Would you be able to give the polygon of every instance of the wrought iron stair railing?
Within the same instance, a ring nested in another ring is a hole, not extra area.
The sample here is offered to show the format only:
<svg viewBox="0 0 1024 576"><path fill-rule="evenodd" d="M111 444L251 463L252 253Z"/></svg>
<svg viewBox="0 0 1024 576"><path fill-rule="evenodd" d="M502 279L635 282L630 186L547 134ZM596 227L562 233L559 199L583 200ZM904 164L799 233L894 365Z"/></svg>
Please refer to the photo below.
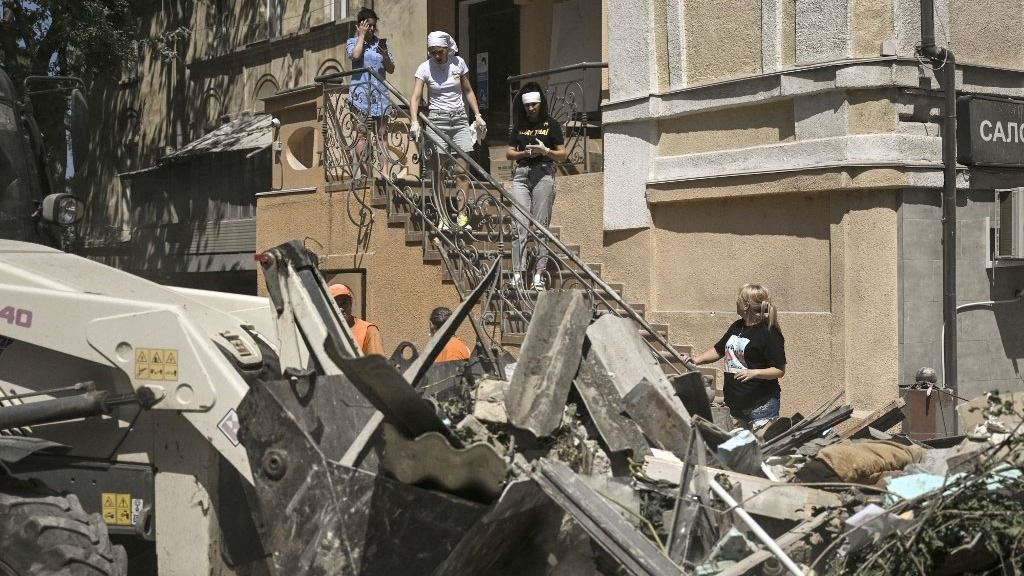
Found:
<svg viewBox="0 0 1024 576"><path fill-rule="evenodd" d="M512 273L511 246L519 234L518 222L526 233L527 271L532 271L541 257L548 255L542 274L547 288L583 290L590 298L595 315L610 313L635 320L653 354L678 374L686 370L681 355L666 338L596 273L575 250L562 242L559 237L521 208L495 178L455 145L423 112L418 119L424 130L418 141L409 140L409 101L377 72L363 68L315 78L323 89L323 163L328 186L345 189L359 207L355 214L349 201L349 218L355 226L364 226L373 218L370 206L374 200L384 203L390 222L406 224L407 239L420 243L425 257L445 261L451 279L465 291L477 285L496 258L502 259L501 273L482 299L476 312L479 325L488 327L486 346L501 348L505 335L525 333L539 293L529 287L529 277L517 284ZM349 101L374 114L369 117Z"/></svg>

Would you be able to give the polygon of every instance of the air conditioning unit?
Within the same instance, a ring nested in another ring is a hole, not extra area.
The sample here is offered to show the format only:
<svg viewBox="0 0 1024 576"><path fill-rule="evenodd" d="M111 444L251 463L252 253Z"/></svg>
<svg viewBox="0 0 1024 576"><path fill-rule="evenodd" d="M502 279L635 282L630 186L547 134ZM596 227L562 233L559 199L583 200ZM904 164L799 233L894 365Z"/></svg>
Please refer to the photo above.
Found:
<svg viewBox="0 0 1024 576"><path fill-rule="evenodd" d="M994 252L993 256L995 260L1015 260L1024 259L1024 186L1019 188L995 190L995 233Z"/></svg>

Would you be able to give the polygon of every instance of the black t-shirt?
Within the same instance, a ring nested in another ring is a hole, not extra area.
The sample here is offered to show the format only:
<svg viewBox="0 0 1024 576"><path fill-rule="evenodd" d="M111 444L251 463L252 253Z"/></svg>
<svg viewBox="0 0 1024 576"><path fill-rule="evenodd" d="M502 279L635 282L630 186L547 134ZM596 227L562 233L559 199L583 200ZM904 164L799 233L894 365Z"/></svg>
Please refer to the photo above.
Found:
<svg viewBox="0 0 1024 576"><path fill-rule="evenodd" d="M551 150L557 146L564 144L564 137L559 123L550 117L535 123L527 122L514 131L508 145L519 151L525 151L528 144L534 144L537 139ZM552 162L551 158L544 156L534 156L536 157L517 160L517 164L522 166L535 164L543 162Z"/></svg>
<svg viewBox="0 0 1024 576"><path fill-rule="evenodd" d="M784 370L786 365L784 338L780 329L776 326L769 328L766 322L747 327L741 318L732 324L721 339L713 347L725 359L726 367L724 392L726 404L732 409L748 409L762 405L772 397L779 396L781 391L778 380L754 379L744 382L736 381L734 373L743 369L759 369L774 367Z"/></svg>

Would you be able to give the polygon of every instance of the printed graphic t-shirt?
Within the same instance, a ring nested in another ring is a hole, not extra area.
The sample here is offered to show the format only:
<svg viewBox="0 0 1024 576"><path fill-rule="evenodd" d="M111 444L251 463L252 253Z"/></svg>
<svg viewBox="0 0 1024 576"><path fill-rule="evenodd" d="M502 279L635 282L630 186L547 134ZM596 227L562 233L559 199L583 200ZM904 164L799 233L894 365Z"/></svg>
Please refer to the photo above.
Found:
<svg viewBox="0 0 1024 576"><path fill-rule="evenodd" d="M526 150L527 145L535 143L535 140L540 140L548 149L553 149L558 145L564 144L564 137L559 123L550 117L536 123L527 123L512 134L509 146L519 151ZM552 161L549 157L537 156L532 158L525 158L517 161L518 165L523 166Z"/></svg>
<svg viewBox="0 0 1024 576"><path fill-rule="evenodd" d="M733 409L748 409L762 405L771 397L780 395L781 390L777 379L752 379L745 382L736 381L735 373L744 369L759 369L774 367L784 370L786 365L783 335L777 326L769 328L765 322L747 327L741 318L732 324L721 339L714 346L716 351L722 356L726 366L724 392L726 404Z"/></svg>
<svg viewBox="0 0 1024 576"><path fill-rule="evenodd" d="M469 72L468 67L463 59L453 54L444 64L438 64L432 58L420 64L415 73L415 77L424 81L428 89L428 104L431 109L438 110L453 110L464 109L464 105L461 83L461 77Z"/></svg>

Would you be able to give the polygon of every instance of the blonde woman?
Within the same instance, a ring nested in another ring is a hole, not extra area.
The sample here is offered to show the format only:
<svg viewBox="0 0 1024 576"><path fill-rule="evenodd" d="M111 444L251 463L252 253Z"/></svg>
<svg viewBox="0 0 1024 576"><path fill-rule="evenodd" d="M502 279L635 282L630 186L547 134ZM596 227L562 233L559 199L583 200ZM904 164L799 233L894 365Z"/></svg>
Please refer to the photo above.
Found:
<svg viewBox="0 0 1024 576"><path fill-rule="evenodd" d="M714 362L725 357L725 402L734 418L742 425L757 430L779 415L781 390L778 379L784 377L786 365L785 344L783 335L777 321L777 311L766 288L757 284L747 284L740 288L736 303L736 310L740 318L731 325L723 336L714 346L693 357L683 353L683 359L699 365Z"/></svg>

